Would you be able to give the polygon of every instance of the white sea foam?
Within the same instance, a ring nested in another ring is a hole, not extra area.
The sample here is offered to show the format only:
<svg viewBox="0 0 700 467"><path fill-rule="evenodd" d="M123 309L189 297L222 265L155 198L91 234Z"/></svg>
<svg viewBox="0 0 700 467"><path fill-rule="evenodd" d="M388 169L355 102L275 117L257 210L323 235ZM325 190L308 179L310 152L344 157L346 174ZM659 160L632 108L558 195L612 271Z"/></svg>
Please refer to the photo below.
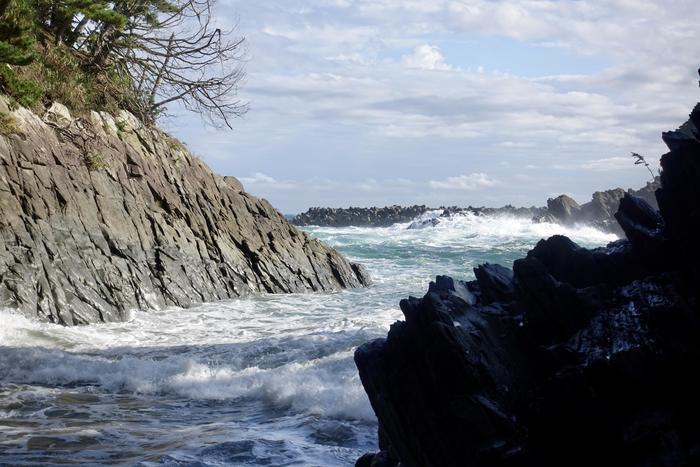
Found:
<svg viewBox="0 0 700 467"><path fill-rule="evenodd" d="M130 465L162 455L165 462L171 461L224 463L227 455L241 465L269 464L271 460L316 465L347 465L363 451L373 449L376 427L372 410L362 388L351 356L358 345L384 335L391 323L402 317L397 302L408 295L421 296L435 274L449 274L462 279L473 279L472 267L487 261L509 265L542 238L563 233L584 246L599 246L616 238L588 227L568 228L511 217L484 217L469 215L443 219L436 227L407 231L407 223L385 228L309 228L312 234L336 246L353 259L366 264L376 284L368 289L328 294L298 294L254 297L206 304L187 310L173 308L132 314L130 322L76 327L39 323L12 312L0 311L0 430L16 441L0 446L0 456L5 446L14 446L12 458L20 463L36 453L25 448L31 436L58 437L66 443L91 443L98 438L100 448L79 451L85 463L98 463L108 454ZM207 445L223 442L212 452ZM64 461L76 455L68 450Z"/></svg>
<svg viewBox="0 0 700 467"><path fill-rule="evenodd" d="M311 231L322 236L328 241L337 245L349 245L354 243L356 237L362 237L365 244L392 244L417 246L424 245L439 248L443 247L454 249L465 247L472 248L499 248L506 244L517 241L533 245L537 240L555 235L565 235L584 246L598 246L618 239L616 235L601 231L588 225L565 226L553 223L537 223L523 217L504 215L485 216L466 213L440 219L440 223L433 227L422 229L407 229L411 222L397 224L383 228L361 227L337 228L313 227ZM416 218L420 220L435 217L435 212L430 212Z"/></svg>

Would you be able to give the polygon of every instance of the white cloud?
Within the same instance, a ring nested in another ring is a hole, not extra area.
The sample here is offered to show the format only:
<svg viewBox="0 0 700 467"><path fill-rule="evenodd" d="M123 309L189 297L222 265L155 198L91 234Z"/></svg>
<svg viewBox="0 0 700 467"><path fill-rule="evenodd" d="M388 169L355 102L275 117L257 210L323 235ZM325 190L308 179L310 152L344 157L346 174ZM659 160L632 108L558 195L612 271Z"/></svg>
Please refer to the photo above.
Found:
<svg viewBox="0 0 700 467"><path fill-rule="evenodd" d="M402 63L409 68L415 68L427 70L449 70L453 68L445 62L445 57L438 46L425 44L415 47L412 54L403 56L402 59Z"/></svg>
<svg viewBox="0 0 700 467"><path fill-rule="evenodd" d="M438 205L465 188L473 185L457 176L446 179L442 168L449 164L454 174L489 173L487 180L502 180L497 189L474 193L475 201L500 198L502 204L518 199L543 200L541 190L533 184L510 186L515 171L536 169L538 179L551 184L551 191L587 193L617 185L641 186L645 179L644 171L625 170L626 158L604 157L609 154L643 153L653 165L664 150L659 133L680 125L697 99L697 63L700 53L698 0L673 0L667 4L656 0L432 0L268 0L264 2L225 1L219 4L221 17L240 18L240 33L246 36L251 55L241 96L251 102L252 110L232 134L200 131L197 116L175 121L176 133L223 174L249 174L241 180L256 193L269 197L273 204L305 207L334 197L335 203L374 204L383 183L391 179L433 181ZM393 202L422 202L424 182L384 190L402 194L400 198L381 198ZM325 189L321 198L322 179L333 180L333 190ZM301 180L319 180L314 189ZM370 173L377 183L366 180Z"/></svg>
<svg viewBox="0 0 700 467"><path fill-rule="evenodd" d="M471 173L473 174L450 177L443 180L433 180L429 181L429 186L434 189L439 190L475 191L494 186L496 182L484 173Z"/></svg>
<svg viewBox="0 0 700 467"><path fill-rule="evenodd" d="M578 163L562 164L557 164L551 167L558 170L569 170L578 171L582 170L598 172L604 172L626 170L638 170L634 166L634 160L630 157L626 157L614 156L616 157L601 158Z"/></svg>
<svg viewBox="0 0 700 467"><path fill-rule="evenodd" d="M247 185L270 184L276 183L275 179L263 173L258 172L248 177L240 177L241 182Z"/></svg>

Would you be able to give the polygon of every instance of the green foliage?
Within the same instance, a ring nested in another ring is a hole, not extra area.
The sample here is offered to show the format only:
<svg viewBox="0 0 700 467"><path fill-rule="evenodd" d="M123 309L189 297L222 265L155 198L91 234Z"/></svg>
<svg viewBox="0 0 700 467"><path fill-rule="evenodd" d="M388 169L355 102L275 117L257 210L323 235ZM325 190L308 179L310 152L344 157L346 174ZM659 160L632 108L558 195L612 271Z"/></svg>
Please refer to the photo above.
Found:
<svg viewBox="0 0 700 467"><path fill-rule="evenodd" d="M46 102L58 101L67 106L72 112L81 113L86 113L91 110L115 113L122 108L129 108L131 105L129 99L134 99L134 91L130 81L121 77L110 68L105 69L98 73L85 67L80 55L70 48L63 45L56 46L49 44L39 49L38 59L30 65L23 67L18 67L17 72L23 81L34 85L36 89L32 97L36 99L40 98ZM32 105L27 101L21 101L14 96L22 106ZM39 89L35 83L43 83Z"/></svg>
<svg viewBox="0 0 700 467"><path fill-rule="evenodd" d="M11 134L16 134L21 132L19 124L13 115L5 112L0 112L0 135L7 136Z"/></svg>
<svg viewBox="0 0 700 467"><path fill-rule="evenodd" d="M37 103L44 93L38 82L30 79L24 79L18 76L17 73L6 64L0 63L0 90L4 91L15 103L25 107L32 107Z"/></svg>
<svg viewBox="0 0 700 467"><path fill-rule="evenodd" d="M35 41L35 14L28 0L0 0L0 91L4 92L15 102L24 106L33 106L41 96L42 92L37 83L20 78L10 65L18 66L31 64L35 57L34 47Z"/></svg>
<svg viewBox="0 0 700 467"><path fill-rule="evenodd" d="M127 17L111 8L110 2L104 1L82 0L66 0L59 3L64 15L73 17L79 14L83 15L90 20L98 21L106 25L110 25L119 28L125 27L127 23Z"/></svg>
<svg viewBox="0 0 700 467"><path fill-rule="evenodd" d="M146 124L151 123L166 110L166 105L181 100L185 107L215 120L219 118L229 125L228 118L243 115L246 105L227 100L230 95L235 97L242 74L239 68L230 66L233 62L240 61L237 51L242 41L226 41L226 33L215 27L211 7L213 0L0 0L0 92L10 96L12 104L32 107L41 102L59 101L78 114L88 110L114 112L125 108Z"/></svg>
<svg viewBox="0 0 700 467"><path fill-rule="evenodd" d="M96 171L108 169L110 166L108 162L104 158L101 154L86 154L84 157L84 161L89 171Z"/></svg>
<svg viewBox="0 0 700 467"><path fill-rule="evenodd" d="M28 0L0 0L0 64L25 65L29 64L34 58L33 46L35 41L34 37L35 15Z"/></svg>

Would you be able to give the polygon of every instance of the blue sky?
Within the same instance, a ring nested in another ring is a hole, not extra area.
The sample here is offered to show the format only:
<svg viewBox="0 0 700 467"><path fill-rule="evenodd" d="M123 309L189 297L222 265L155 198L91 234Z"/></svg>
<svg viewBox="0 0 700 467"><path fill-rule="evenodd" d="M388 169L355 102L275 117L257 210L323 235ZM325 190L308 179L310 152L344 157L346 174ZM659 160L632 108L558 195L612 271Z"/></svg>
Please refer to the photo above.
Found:
<svg viewBox="0 0 700 467"><path fill-rule="evenodd" d="M551 196L567 192L584 203L593 191L620 186L641 187L649 175L628 156L633 150L646 156L655 166L664 149L659 134L682 123L699 96L696 71L700 63L700 44L696 32L700 14L696 1L598 0L331 0L220 0L215 11L220 24L247 38L247 78L239 96L250 103L250 112L235 124L234 131L207 128L197 116L172 109L176 115L163 123L218 173L240 177L249 192L266 198L284 213L300 212L311 206L359 206L397 204L462 205L541 205Z"/></svg>

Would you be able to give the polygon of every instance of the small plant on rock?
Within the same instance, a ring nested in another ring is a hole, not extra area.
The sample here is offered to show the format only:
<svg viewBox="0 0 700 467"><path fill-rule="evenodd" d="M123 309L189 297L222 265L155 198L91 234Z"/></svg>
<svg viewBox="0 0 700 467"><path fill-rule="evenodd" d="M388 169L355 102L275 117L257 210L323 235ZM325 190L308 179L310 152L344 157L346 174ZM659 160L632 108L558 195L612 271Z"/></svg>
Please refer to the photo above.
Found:
<svg viewBox="0 0 700 467"><path fill-rule="evenodd" d="M84 161L89 171L94 171L103 170L109 168L110 166L109 164L101 154L86 154L84 157Z"/></svg>
<svg viewBox="0 0 700 467"><path fill-rule="evenodd" d="M6 112L0 112L0 135L7 136L12 134L16 134L21 133L20 126L16 118L12 115Z"/></svg>
<svg viewBox="0 0 700 467"><path fill-rule="evenodd" d="M644 157L637 153L633 152L632 151L631 156L635 159L634 164L637 165L644 165L651 175L651 181L653 182L655 179L655 175L652 170L649 163L646 161Z"/></svg>

